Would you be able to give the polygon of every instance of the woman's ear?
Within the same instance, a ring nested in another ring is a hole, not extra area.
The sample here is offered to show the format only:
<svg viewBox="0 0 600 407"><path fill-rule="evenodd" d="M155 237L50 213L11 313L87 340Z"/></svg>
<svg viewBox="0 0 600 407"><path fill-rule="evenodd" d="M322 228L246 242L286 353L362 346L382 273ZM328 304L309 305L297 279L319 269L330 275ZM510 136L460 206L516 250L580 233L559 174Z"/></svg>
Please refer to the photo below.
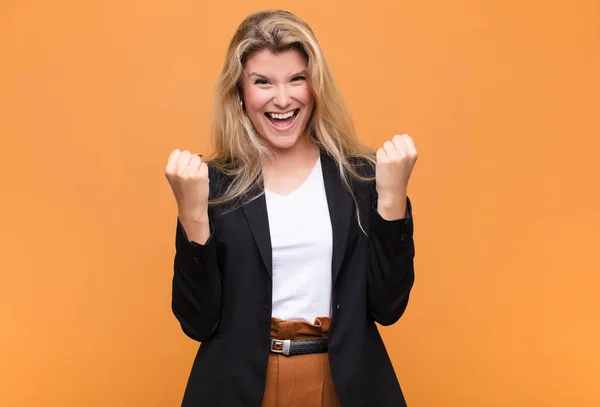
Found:
<svg viewBox="0 0 600 407"><path fill-rule="evenodd" d="M245 109L243 98L243 93L240 85L238 84L236 88L237 93L239 102L242 109L242 110L246 110Z"/></svg>

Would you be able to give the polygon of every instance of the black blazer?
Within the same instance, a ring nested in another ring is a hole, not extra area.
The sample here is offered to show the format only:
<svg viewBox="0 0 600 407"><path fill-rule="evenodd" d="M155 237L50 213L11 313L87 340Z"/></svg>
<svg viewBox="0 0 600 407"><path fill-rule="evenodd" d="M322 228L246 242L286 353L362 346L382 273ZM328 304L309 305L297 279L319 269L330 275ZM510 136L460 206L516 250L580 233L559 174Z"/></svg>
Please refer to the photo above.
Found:
<svg viewBox="0 0 600 407"><path fill-rule="evenodd" d="M265 386L270 340L272 292L272 256L265 194L227 213L217 206L209 209L211 234L204 246L189 241L181 224L177 218L172 296L172 309L186 335L202 343L193 364L182 403L182 407L260 407ZM363 223L369 238L358 227L354 200L343 187L335 162L326 153L321 152L323 175L333 232L332 281L332 318L329 335L329 359L335 387L343 407L398 407L406 404L392 365L375 323L386 325L394 324L404 312L414 280L414 247L411 203L407 197L407 218L391 221L384 220L375 209L377 197L374 182L352 182ZM226 176L210 167L211 199L227 184Z"/></svg>

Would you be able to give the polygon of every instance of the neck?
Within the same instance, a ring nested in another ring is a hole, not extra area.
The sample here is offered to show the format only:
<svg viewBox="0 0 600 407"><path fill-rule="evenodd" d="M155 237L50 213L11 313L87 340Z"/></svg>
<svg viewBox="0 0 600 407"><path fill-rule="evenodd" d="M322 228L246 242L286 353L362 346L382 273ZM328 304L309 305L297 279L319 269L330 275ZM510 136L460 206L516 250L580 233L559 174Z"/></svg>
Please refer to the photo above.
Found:
<svg viewBox="0 0 600 407"><path fill-rule="evenodd" d="M262 161L263 171L273 171L285 173L288 172L292 172L307 165L307 163L314 163L320 154L319 148L314 144L309 142L306 138L302 137L298 141L294 146L288 149L276 149L273 156Z"/></svg>

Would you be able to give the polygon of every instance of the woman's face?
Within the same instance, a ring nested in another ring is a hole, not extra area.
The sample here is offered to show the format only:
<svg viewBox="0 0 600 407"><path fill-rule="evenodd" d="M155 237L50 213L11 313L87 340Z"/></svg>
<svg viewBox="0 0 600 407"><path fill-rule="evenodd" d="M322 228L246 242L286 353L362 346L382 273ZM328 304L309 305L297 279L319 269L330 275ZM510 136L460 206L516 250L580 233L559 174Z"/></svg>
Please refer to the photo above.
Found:
<svg viewBox="0 0 600 407"><path fill-rule="evenodd" d="M302 138L314 106L314 100L305 77L307 62L304 56L298 50L290 49L275 55L270 50L264 50L255 54L246 61L242 76L242 83L243 99L246 112L258 133L276 149L289 149L295 146Z"/></svg>

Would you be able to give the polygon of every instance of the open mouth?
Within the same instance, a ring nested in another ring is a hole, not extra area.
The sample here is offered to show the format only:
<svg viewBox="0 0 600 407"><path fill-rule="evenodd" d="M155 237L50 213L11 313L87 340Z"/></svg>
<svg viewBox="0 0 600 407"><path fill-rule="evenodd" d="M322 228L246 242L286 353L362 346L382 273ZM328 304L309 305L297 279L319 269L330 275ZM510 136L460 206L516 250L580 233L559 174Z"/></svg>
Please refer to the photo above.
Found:
<svg viewBox="0 0 600 407"><path fill-rule="evenodd" d="M276 117L274 117L269 113L265 113L265 116L275 129L279 131L285 131L290 129L293 125L298 115L300 109L294 109L294 110L285 114L275 114Z"/></svg>

